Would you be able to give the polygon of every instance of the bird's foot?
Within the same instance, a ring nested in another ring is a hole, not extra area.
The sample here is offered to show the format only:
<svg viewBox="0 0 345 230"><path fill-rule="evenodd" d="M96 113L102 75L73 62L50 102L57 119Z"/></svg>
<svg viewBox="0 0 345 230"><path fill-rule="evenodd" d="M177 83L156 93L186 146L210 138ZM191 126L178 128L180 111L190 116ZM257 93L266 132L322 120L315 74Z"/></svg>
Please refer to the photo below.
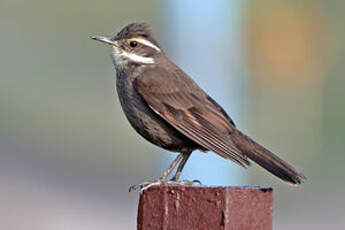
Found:
<svg viewBox="0 0 345 230"><path fill-rule="evenodd" d="M189 181L190 180L174 181L173 180L168 182L170 183L168 184L175 185L190 186L197 185L201 186L202 185L201 181L197 180Z"/></svg>
<svg viewBox="0 0 345 230"><path fill-rule="evenodd" d="M133 185L129 188L129 192L130 192L134 190L138 190L142 191L147 189L153 186L166 185L174 185L189 186L198 185L202 185L202 183L198 180L189 181L187 180L178 181L162 179L158 179L160 180L154 181L144 182L139 184Z"/></svg>
<svg viewBox="0 0 345 230"><path fill-rule="evenodd" d="M129 192L136 190L141 190L141 191L146 189L152 186L165 184L166 182L162 180L159 180L155 181L146 181L139 184L132 185L129 189Z"/></svg>

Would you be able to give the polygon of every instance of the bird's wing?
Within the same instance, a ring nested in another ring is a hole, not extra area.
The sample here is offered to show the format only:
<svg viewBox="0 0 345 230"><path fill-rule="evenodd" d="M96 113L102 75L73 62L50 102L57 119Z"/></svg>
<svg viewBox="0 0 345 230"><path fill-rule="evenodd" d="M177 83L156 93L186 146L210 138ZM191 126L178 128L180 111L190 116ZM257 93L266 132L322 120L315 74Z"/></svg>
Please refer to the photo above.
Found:
<svg viewBox="0 0 345 230"><path fill-rule="evenodd" d="M135 79L133 83L134 87L154 112L156 113L180 132L203 147L216 153L225 158L230 159L242 166L246 166L250 164L246 157L235 145L231 139L229 134L233 132L235 128L234 124L222 108L201 89L181 70L175 70L175 72L170 73L161 68L157 68L146 71Z"/></svg>

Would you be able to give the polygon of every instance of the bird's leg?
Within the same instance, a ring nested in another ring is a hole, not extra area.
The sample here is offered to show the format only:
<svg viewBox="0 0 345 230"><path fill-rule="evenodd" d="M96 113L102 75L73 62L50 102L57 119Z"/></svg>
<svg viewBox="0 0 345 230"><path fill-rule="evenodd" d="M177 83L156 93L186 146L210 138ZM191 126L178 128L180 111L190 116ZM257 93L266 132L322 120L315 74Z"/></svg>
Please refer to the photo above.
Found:
<svg viewBox="0 0 345 230"><path fill-rule="evenodd" d="M146 189L154 185L157 185L166 184L169 182L168 178L171 173L174 169L180 160L183 158L184 154L182 153L180 153L170 165L168 169L164 172L162 177L157 181L145 182L136 185L132 185L129 189L130 193L133 190L142 189Z"/></svg>
<svg viewBox="0 0 345 230"><path fill-rule="evenodd" d="M152 186L157 185L189 185L189 186L193 185L197 183L201 185L201 182L197 180L189 181L188 180L178 181L179 178L184 167L192 152L191 150L190 152L188 152L180 153L171 164L168 169L164 172L162 177L159 180L151 182L144 182L140 184L131 186L129 190L130 191L139 189L144 190ZM171 180L168 179L169 176L179 162L181 162L180 163L175 174Z"/></svg>
<svg viewBox="0 0 345 230"><path fill-rule="evenodd" d="M179 178L185 165L187 161L191 155L192 152L191 151L186 153L185 154L184 152L183 157L181 161L173 178L172 177L172 181L178 181Z"/></svg>
<svg viewBox="0 0 345 230"><path fill-rule="evenodd" d="M180 160L182 159L183 162L184 158L184 154L182 153L180 153L171 164L168 169L164 172L162 178L161 176L161 181L163 182L167 182L168 180L168 178L171 173L174 169ZM181 166L181 163L180 164Z"/></svg>
<svg viewBox="0 0 345 230"><path fill-rule="evenodd" d="M185 165L187 161L191 155L192 151L188 152L186 152L183 154L183 158L180 163L178 167L176 172L171 181L167 182L171 184L184 185L189 185L189 186L193 185L197 183L197 184L202 185L202 184L199 180L187 181L189 180L178 181L178 180Z"/></svg>

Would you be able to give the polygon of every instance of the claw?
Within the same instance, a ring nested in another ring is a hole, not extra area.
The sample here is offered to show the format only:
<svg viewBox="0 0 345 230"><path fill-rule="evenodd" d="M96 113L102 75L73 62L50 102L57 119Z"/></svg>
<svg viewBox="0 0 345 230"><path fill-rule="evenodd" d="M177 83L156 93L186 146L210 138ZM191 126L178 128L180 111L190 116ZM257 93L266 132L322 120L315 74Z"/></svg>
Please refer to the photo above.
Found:
<svg viewBox="0 0 345 230"><path fill-rule="evenodd" d="M142 191L147 189L153 186L158 185L156 186L163 185L175 185L188 186L192 186L197 185L202 186L202 184L199 180L187 181L189 180L176 181L170 180L168 181L162 178L156 181L151 181L145 182L138 184L130 186L129 191L129 192L133 191L138 190Z"/></svg>
<svg viewBox="0 0 345 230"><path fill-rule="evenodd" d="M192 186L197 185L202 186L202 185L201 181L197 180L190 181L186 180L184 180L180 181L174 182L174 184L179 185L183 185Z"/></svg>
<svg viewBox="0 0 345 230"><path fill-rule="evenodd" d="M163 185L167 183L169 181L163 177L158 180L154 181L146 181L142 183L134 185L133 185L129 188L129 192L133 191L134 190L138 190L140 189L142 191L152 186L157 185Z"/></svg>
<svg viewBox="0 0 345 230"><path fill-rule="evenodd" d="M164 184L164 182L160 180L157 181L145 182L139 184L133 185L129 188L129 192L133 191L138 190L142 191L152 186L156 185L160 185Z"/></svg>

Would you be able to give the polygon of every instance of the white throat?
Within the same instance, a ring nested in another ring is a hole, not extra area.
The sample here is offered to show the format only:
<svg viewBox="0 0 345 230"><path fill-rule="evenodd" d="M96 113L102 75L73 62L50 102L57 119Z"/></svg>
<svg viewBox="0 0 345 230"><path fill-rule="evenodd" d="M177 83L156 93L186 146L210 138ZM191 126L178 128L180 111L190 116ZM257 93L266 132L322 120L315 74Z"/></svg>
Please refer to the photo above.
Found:
<svg viewBox="0 0 345 230"><path fill-rule="evenodd" d="M124 51L114 46L112 46L112 55L115 65L120 66L120 67L128 64L130 61L143 64L152 64L154 63L154 59L150 57L146 57L131 53Z"/></svg>

